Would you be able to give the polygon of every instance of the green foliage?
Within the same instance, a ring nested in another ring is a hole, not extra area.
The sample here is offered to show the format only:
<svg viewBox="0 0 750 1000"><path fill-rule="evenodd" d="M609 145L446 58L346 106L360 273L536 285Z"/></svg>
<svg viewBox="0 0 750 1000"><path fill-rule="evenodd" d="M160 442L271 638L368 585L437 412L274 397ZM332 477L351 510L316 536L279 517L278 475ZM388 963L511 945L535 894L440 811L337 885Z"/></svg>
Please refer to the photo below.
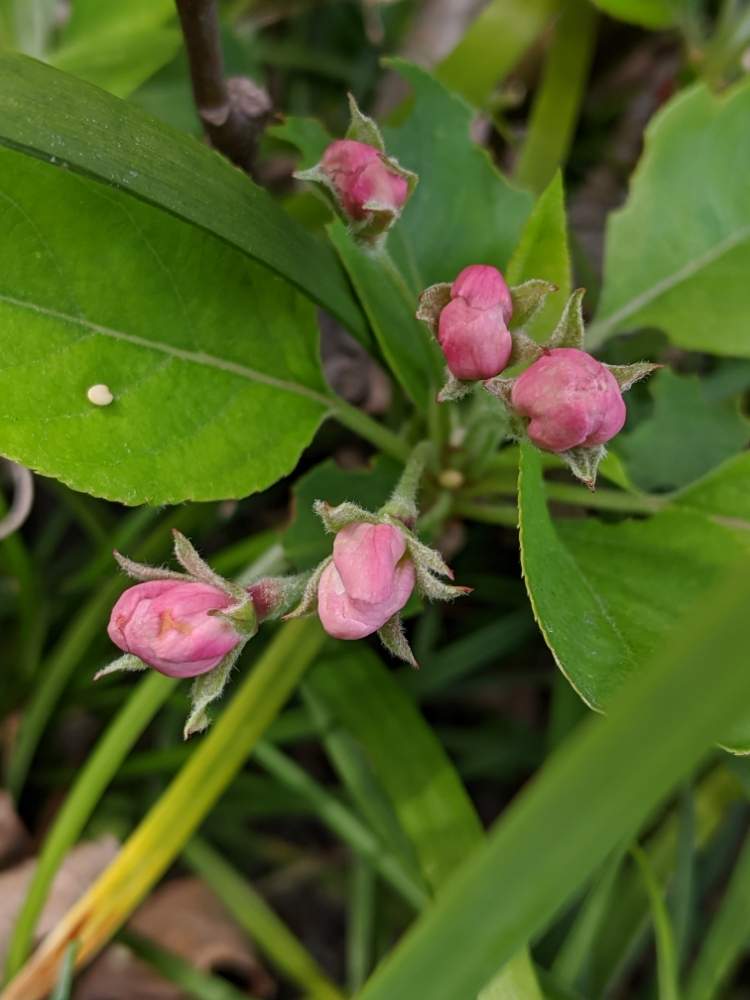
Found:
<svg viewBox="0 0 750 1000"><path fill-rule="evenodd" d="M616 442L617 451L625 460L630 477L637 486L648 491L680 488L695 480L742 449L750 437L750 422L741 414L737 399L707 400L702 380L695 376L679 376L666 369L649 379L648 389L655 403L650 417L641 421L633 432L621 435Z"/></svg>
<svg viewBox="0 0 750 1000"><path fill-rule="evenodd" d="M48 61L58 68L97 85L120 97L127 97L145 80L168 62L177 52L181 39L175 23L176 15L173 0L128 0L127 4L103 3L98 0L74 0L70 19L62 31L60 41Z"/></svg>
<svg viewBox="0 0 750 1000"><path fill-rule="evenodd" d="M383 131L387 150L406 167L419 175L420 182L405 209L401 220L389 238L389 249L408 286L417 292L439 281L452 281L463 267L479 262L505 268L518 239L522 226L531 208L531 198L511 185L494 166L486 151L470 139L472 111L460 98L448 91L426 72L401 60L389 62L407 81L413 92L413 104L407 117L396 127L385 127Z"/></svg>
<svg viewBox="0 0 750 1000"><path fill-rule="evenodd" d="M627 520L608 525L593 519L553 523L544 500L539 453L529 445L523 446L519 489L520 537L524 575L535 616L561 670L590 707L606 709L628 676L642 671L649 658L668 640L674 642L674 629L688 605L704 600L750 543L750 537L739 520L748 518L747 493L728 519L727 508L738 494L737 480L750 484L750 460L741 455L675 499L673 505L648 520ZM718 497L715 508L707 504L706 496Z"/></svg>
<svg viewBox="0 0 750 1000"><path fill-rule="evenodd" d="M348 501L373 511L382 506L390 495L397 481L400 470L395 464L381 457L368 469L344 470L330 459L311 470L296 481L294 488L294 519L284 535L284 551L291 565L300 570L312 568L329 555L332 542L331 537L326 535L321 521L312 508L314 500L323 500L333 506Z"/></svg>
<svg viewBox="0 0 750 1000"><path fill-rule="evenodd" d="M473 22L459 43L439 64L436 70L437 78L446 86L481 108L490 101L494 88L514 68L557 9L559 0L490 0Z"/></svg>
<svg viewBox="0 0 750 1000"><path fill-rule="evenodd" d="M745 125L750 111L750 82L742 82L723 95L714 95L705 85L696 85L670 102L649 125L645 152L634 177L626 206L613 216L608 227L604 286L596 322L589 332L589 345L595 347L616 332L652 325L664 329L674 344L693 350L705 350L721 355L750 356L750 338L747 331L748 287L742 277L750 264L750 199L744 167L750 157L750 137Z"/></svg>
<svg viewBox="0 0 750 1000"><path fill-rule="evenodd" d="M509 284L513 286L535 278L551 282L557 286L557 292L549 296L541 310L523 330L539 341L547 339L557 324L571 291L571 265L568 247L564 191L561 175L559 171L536 202L507 267L506 277Z"/></svg>
<svg viewBox="0 0 750 1000"><path fill-rule="evenodd" d="M734 719L748 696L749 684L744 666L746 605L750 598L750 573L745 569L716 589L701 609L693 609L681 627L616 702L608 719L591 719L548 762L540 776L516 799L484 843L459 869L434 904L371 979L361 994L362 1000L409 1000L426 994L432 1000L448 1000L475 995L490 976L492 966L541 929L623 839L632 837L673 785L703 757L711 741Z"/></svg>
<svg viewBox="0 0 750 1000"><path fill-rule="evenodd" d="M334 314L355 333L363 331L363 319L332 251L320 243L289 217L270 196L220 156L201 143L162 124L138 108L60 72L17 55L0 56L0 144L16 148L127 192L210 232L286 277Z"/></svg>
<svg viewBox="0 0 750 1000"><path fill-rule="evenodd" d="M290 287L213 238L139 202L13 152L0 154L3 257L0 298L2 351L8 366L0 375L2 414L0 445L6 454L87 492L128 503L162 503L245 495L270 484L292 468L326 412L325 386L319 368L313 310ZM99 407L87 401L87 388L101 382L109 386L115 398L111 406ZM25 263L31 258L38 263L32 271Z"/></svg>
<svg viewBox="0 0 750 1000"><path fill-rule="evenodd" d="M618 19L651 28L658 28L667 27L674 23L682 7L687 7L690 0L592 0L602 11Z"/></svg>

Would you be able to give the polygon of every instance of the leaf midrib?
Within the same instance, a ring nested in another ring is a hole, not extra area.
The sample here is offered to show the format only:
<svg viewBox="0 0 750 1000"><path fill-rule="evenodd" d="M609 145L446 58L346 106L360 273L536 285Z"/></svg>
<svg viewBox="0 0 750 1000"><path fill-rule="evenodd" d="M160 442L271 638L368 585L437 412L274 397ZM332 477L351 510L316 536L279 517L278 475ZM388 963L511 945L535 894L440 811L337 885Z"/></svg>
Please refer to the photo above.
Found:
<svg viewBox="0 0 750 1000"><path fill-rule="evenodd" d="M0 293L0 302L17 308L24 309L73 326L77 326L112 339L155 351L189 363L222 371L226 373L310 399L330 410L333 403L332 398L303 385L260 372L247 366L201 351L193 351L160 341L150 339L99 324L80 316L73 315Z"/></svg>
<svg viewBox="0 0 750 1000"><path fill-rule="evenodd" d="M660 280L636 296L609 316L595 321L589 328L587 338L588 346L592 348L599 346L618 327L621 322L703 270L750 238L750 225L742 227L714 245L705 252L671 274Z"/></svg>

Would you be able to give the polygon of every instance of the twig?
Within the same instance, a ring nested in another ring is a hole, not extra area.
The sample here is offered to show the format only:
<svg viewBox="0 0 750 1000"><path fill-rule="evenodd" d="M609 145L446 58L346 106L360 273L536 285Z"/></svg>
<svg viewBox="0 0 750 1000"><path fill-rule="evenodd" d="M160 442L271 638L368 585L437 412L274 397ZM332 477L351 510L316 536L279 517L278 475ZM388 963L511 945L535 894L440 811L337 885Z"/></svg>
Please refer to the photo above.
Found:
<svg viewBox="0 0 750 1000"><path fill-rule="evenodd" d="M244 170L252 174L260 135L271 111L271 103L266 91L245 77L225 79L218 13L216 0L175 0L188 56L194 99L197 111L211 144Z"/></svg>

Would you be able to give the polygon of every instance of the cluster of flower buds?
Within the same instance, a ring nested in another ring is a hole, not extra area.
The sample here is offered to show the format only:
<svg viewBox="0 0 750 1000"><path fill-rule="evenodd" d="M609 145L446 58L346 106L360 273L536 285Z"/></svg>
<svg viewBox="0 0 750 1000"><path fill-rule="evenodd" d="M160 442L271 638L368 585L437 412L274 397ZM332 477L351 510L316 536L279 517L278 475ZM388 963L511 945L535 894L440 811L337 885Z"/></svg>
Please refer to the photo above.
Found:
<svg viewBox="0 0 750 1000"><path fill-rule="evenodd" d="M294 618L317 611L324 630L337 639L358 639L377 633L383 644L393 655L416 667L417 663L405 637L400 614L415 590L422 597L433 600L450 600L470 592L470 588L445 583L440 577L453 578L453 574L438 552L424 544L414 531L418 515L416 496L429 446L422 444L415 449L393 494L376 514L349 502L333 507L322 501L316 501L314 507L327 532L335 535L332 554L313 571L299 605L287 618Z"/></svg>
<svg viewBox="0 0 750 1000"><path fill-rule="evenodd" d="M388 231L398 219L418 180L417 175L401 167L396 159L386 155L384 142L377 124L361 112L353 96L349 95L351 121L345 138L331 143L326 149L320 162L308 170L295 173L296 178L320 184L331 196L354 237L365 247L378 248Z"/></svg>
<svg viewBox="0 0 750 1000"><path fill-rule="evenodd" d="M246 643L255 635L261 622L279 618L298 602L307 576L264 577L245 588L216 574L181 533L174 531L174 556L185 572L139 564L115 552L115 557L124 573L140 582L124 591L112 610L108 630L109 638L125 653L96 674L98 678L116 671L137 671L150 667L172 678L196 678L192 690L192 708L185 727L185 737L208 726L207 706L221 695L230 673Z"/></svg>
<svg viewBox="0 0 750 1000"><path fill-rule="evenodd" d="M332 554L311 572L283 577L262 577L245 588L216 574L181 533L174 531L175 557L183 571L146 566L114 553L122 571L139 582L125 590L112 610L107 633L124 654L97 673L98 678L116 671L154 669L172 678L195 678L191 691L192 707L184 729L185 737L209 725L208 706L219 697L242 650L264 621L299 617L316 611L325 630L333 637L352 641L377 633L388 651L416 667L416 663L403 631L400 613L415 590L428 599L449 600L468 592L468 588L452 586L439 578L454 576L439 554L419 540L414 530L418 515L416 496L429 448L427 444L416 447L390 500L375 514L348 502L333 508L321 500L313 505L327 531L335 534Z"/></svg>
<svg viewBox="0 0 750 1000"><path fill-rule="evenodd" d="M440 283L423 291L416 316L429 326L445 355L448 380L438 396L439 401L455 400L470 392L476 381L504 402L516 438L527 438L543 450L559 454L577 478L593 489L598 466L605 453L604 444L620 431L627 415L622 393L659 366L647 363L621 366L606 365L584 351L583 290L573 292L549 341L538 345L522 329L536 315L555 286L537 279L509 289L498 269L485 265L472 265L464 269L452 284ZM500 377L506 369L525 364L529 366L516 378Z"/></svg>

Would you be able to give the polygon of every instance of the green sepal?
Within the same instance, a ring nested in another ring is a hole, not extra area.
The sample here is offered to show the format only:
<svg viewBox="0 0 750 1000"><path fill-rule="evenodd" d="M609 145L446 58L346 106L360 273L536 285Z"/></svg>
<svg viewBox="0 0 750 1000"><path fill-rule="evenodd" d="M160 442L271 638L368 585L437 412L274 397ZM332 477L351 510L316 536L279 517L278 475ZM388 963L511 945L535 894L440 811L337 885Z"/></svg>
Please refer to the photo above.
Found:
<svg viewBox="0 0 750 1000"><path fill-rule="evenodd" d="M326 501L316 500L313 504L313 510L320 518L327 533L337 533L343 528L351 524L364 522L374 524L379 523L379 518L370 512L356 504L347 501L336 506L329 505Z"/></svg>
<svg viewBox="0 0 750 1000"><path fill-rule="evenodd" d="M472 392L476 384L475 382L465 381L458 379L446 368L446 382L440 390L436 398L438 403L451 402L457 401L464 398Z"/></svg>
<svg viewBox="0 0 750 1000"><path fill-rule="evenodd" d="M395 614L377 632L379 638L384 647L395 657L406 662L415 669L419 667L404 632L403 625L399 614Z"/></svg>
<svg viewBox="0 0 750 1000"><path fill-rule="evenodd" d="M225 609L214 609L207 612L209 616L223 619L230 623L237 633L247 639L251 638L258 632L258 620L253 601L245 592L245 599L238 604Z"/></svg>
<svg viewBox="0 0 750 1000"><path fill-rule="evenodd" d="M573 475L593 492L595 488L598 468L606 453L606 448L602 445L586 447L578 447L564 452L558 453L560 458L567 464Z"/></svg>
<svg viewBox="0 0 750 1000"><path fill-rule="evenodd" d="M191 702L191 709L183 730L183 738L187 739L195 733L205 730L210 724L210 717L207 711L208 706L222 696L223 692L232 670L245 644L241 643L227 654L212 670L195 678L192 685L190 694Z"/></svg>
<svg viewBox="0 0 750 1000"><path fill-rule="evenodd" d="M521 328L530 322L538 312L542 309L549 294L556 292L559 288L554 284L542 279L531 279L519 285L510 287L513 310L510 326L511 331Z"/></svg>
<svg viewBox="0 0 750 1000"><path fill-rule="evenodd" d="M113 555L118 564L126 575L141 582L148 582L158 580L168 580L189 581L193 578L187 574L161 567L154 567L134 561L114 550Z"/></svg>
<svg viewBox="0 0 750 1000"><path fill-rule="evenodd" d="M647 377L664 365L643 362L625 365L605 365L615 378L620 388L623 393L630 389L635 383Z"/></svg>
<svg viewBox="0 0 750 1000"><path fill-rule="evenodd" d="M140 658L132 654L126 653L98 671L94 676L94 682L112 673L123 671L128 672L137 672L145 670L149 668L148 664L144 663Z"/></svg>
<svg viewBox="0 0 750 1000"><path fill-rule="evenodd" d="M315 611L317 607L317 595L318 587L322 574L329 564L333 561L333 557L329 556L320 563L313 571L310 575L299 603L294 609L283 616L283 620L290 620L302 617Z"/></svg>
<svg viewBox="0 0 750 1000"><path fill-rule="evenodd" d="M344 138L369 145L377 149L381 154L385 154L385 146L381 131L375 121L361 111L355 98L352 93L348 93L348 99L350 114L350 123Z"/></svg>
<svg viewBox="0 0 750 1000"><path fill-rule="evenodd" d="M176 529L173 530L175 558L183 567L193 580L201 582L221 590L233 597L239 606L247 600L247 594L243 587L216 574L202 558L194 547L184 535Z"/></svg>
<svg viewBox="0 0 750 1000"><path fill-rule="evenodd" d="M440 313L451 300L451 284L443 282L427 287L419 296L417 310L415 314L416 318L426 324L436 338L438 334Z"/></svg>
<svg viewBox="0 0 750 1000"><path fill-rule="evenodd" d="M572 348L584 351L585 332L582 309L582 302L586 290L580 287L573 292L567 302L560 319L555 329L549 339L543 346L548 350L560 348Z"/></svg>

